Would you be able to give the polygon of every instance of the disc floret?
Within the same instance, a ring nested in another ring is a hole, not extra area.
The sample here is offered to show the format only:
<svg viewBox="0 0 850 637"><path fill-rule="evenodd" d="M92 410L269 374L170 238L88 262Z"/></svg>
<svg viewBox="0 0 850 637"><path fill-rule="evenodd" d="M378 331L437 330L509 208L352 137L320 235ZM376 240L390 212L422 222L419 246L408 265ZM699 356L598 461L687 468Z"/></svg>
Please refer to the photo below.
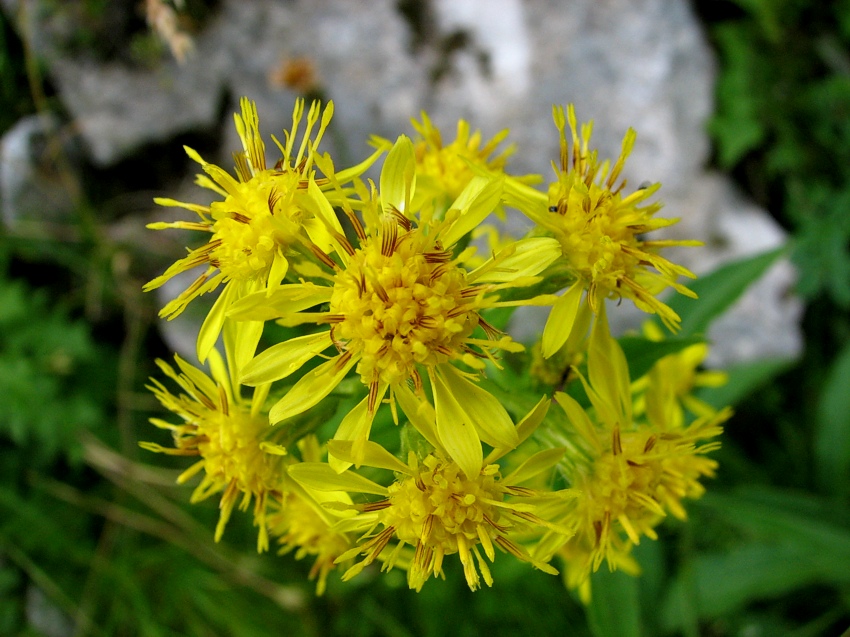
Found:
<svg viewBox="0 0 850 637"><path fill-rule="evenodd" d="M495 559L495 547L552 574L558 573L552 567L532 558L527 551L508 537L519 525L548 524L532 513L534 506L515 503L505 498L509 495L534 495L531 490L504 484L498 464L483 465L477 475L469 478L457 463L438 452L427 455L420 463L411 455L408 473L387 488L387 499L366 506L365 520L374 520L372 527L382 526L382 530L339 559L346 559L361 554L366 558L351 567L342 578L348 580L380 556L385 563L385 569L392 569L406 544L414 547L414 555L408 567L408 585L418 591L430 577L444 577L443 564L445 557L457 554L463 566L467 584L473 592L480 587L482 577L487 586L492 586L493 579L485 557L492 563ZM391 539L397 542L392 549L385 552Z"/></svg>
<svg viewBox="0 0 850 637"><path fill-rule="evenodd" d="M350 260L346 271L337 275L329 310L333 320L332 337L338 348L359 358L357 370L366 386L378 383L394 384L415 376L417 364L433 366L470 353L466 342L479 322L475 290L466 286L466 271L453 263L451 253L444 251L420 229L408 228L393 225L377 236L365 239Z"/></svg>
<svg viewBox="0 0 850 637"><path fill-rule="evenodd" d="M394 528L397 540L416 547L416 555L407 575L410 587L419 590L431 575L442 575L443 556L458 554L463 566L468 585L474 590L479 587L479 576L473 562L473 554L477 558L480 570L489 587L492 583L489 570L478 549L479 544L490 559L494 559L493 542L507 541L498 532L502 516L497 504L504 498L498 483L500 477L498 465L489 465L483 468L481 474L472 480L467 478L456 463L439 459L433 455L428 455L415 474L389 486L389 506L381 512L380 521L386 528Z"/></svg>
<svg viewBox="0 0 850 637"><path fill-rule="evenodd" d="M647 233L675 224L679 220L654 217L662 206L659 202L645 203L660 187L659 183L642 186L630 194L624 194L627 183L621 176L624 165L634 146L637 134L630 127L624 138L620 155L614 163L599 161L597 151L589 149L593 123L583 124L579 133L574 109L571 104L565 113L563 107L554 106L553 113L560 139L560 162L553 165L556 177L545 194L524 186L511 178L506 181L507 201L517 207L560 244L561 256L555 266L575 281L555 303L544 330L542 345L544 356L548 358L561 348L569 337L577 317L587 308L596 314L605 299L630 299L642 311L657 315L672 332L679 328L680 316L655 296L668 287L693 298L696 294L676 281L681 277L696 277L687 268L673 263L658 253L665 247L702 245L694 240L646 240Z"/></svg>
<svg viewBox="0 0 850 637"><path fill-rule="evenodd" d="M692 292L675 281L680 276L695 277L690 271L657 254L660 248L676 245L696 245L691 241L660 241L644 240L644 234L675 224L677 219L654 218L663 205L657 202L641 205L660 188L660 184L647 185L626 196L622 194L628 183L620 175L636 140L636 132L630 128L624 137L621 153L614 164L598 161L597 152L589 150L593 122L582 126L580 138L574 109L570 104L566 118L563 108L556 107L553 112L560 137L560 166L556 168L557 181L549 185L549 205L546 223L561 244L565 262L588 292L588 302L595 313L600 300L609 297L626 297L632 299L639 308L650 313L656 313L672 330L679 324L679 317L667 306L655 298L655 294L666 287L671 287L688 296L694 296ZM571 153L566 131L567 123L571 137Z"/></svg>

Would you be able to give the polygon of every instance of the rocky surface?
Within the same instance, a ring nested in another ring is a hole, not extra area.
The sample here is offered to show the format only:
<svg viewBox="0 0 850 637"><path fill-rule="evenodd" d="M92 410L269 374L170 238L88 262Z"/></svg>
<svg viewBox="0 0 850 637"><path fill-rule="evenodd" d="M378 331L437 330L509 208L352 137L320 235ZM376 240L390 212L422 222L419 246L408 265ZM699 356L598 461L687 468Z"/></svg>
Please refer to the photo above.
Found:
<svg viewBox="0 0 850 637"><path fill-rule="evenodd" d="M550 115L552 103L574 102L580 119L595 118L594 140L603 156L617 155L625 128L635 126L639 137L626 171L631 182L662 181L665 213L683 218L676 235L705 240L707 248L683 252L682 261L702 273L722 262L781 244L785 237L768 215L737 195L726 178L705 172L710 146L703 127L712 110L714 59L690 6L680 0L575 0L565 3L554 0L374 0L365 12L348 0L224 0L195 36L195 52L183 66L165 57L150 69L118 60L95 61L82 55L70 56L57 44L68 31L68 15L40 0L1 0L4 8L35 43L94 163L106 166L126 157L147 143L216 124L223 127L222 161L236 144L229 115L243 93L257 100L264 133L279 131L288 124L296 85L286 73L296 63L307 69L313 90L333 98L336 104L336 134L329 142L341 165L364 156L367 135L411 133L408 119L424 108L448 134L462 116L489 135L509 126L518 148L512 166L518 172L551 174L550 161L557 156L557 139ZM789 263L779 263L713 330L715 364L799 354L801 304L789 293L795 276Z"/></svg>
<svg viewBox="0 0 850 637"><path fill-rule="evenodd" d="M36 224L57 226L67 222L73 212L77 193L75 187L78 177L73 159L78 156L77 149L56 117L35 115L23 118L4 134L0 143L0 216L7 227L14 228L26 233Z"/></svg>

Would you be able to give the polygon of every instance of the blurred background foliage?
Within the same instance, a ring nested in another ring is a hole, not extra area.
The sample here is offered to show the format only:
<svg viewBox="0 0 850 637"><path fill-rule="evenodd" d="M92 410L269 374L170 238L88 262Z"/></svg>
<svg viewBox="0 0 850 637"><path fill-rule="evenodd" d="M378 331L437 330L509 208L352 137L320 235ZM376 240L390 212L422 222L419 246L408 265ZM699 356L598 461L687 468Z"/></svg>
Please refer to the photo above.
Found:
<svg viewBox="0 0 850 637"><path fill-rule="evenodd" d="M156 307L139 292L145 276L134 271L132 253L105 229L116 218L113 197L153 187L131 169L78 175L74 216L68 226L0 238L0 635L390 635L560 634L626 637L661 635L732 637L841 635L850 620L850 0L695 0L720 61L715 116L709 123L717 167L727 172L790 232L790 253L800 272L797 293L806 300L804 357L797 361L766 361L730 370L732 383L702 398L737 407L717 456L721 469L704 499L690 506L691 523L667 522L660 542L642 544L635 551L645 573L638 580L602 569L594 578L594 602L585 610L557 580L505 559L495 563L497 587L472 594L450 566L447 581L431 581L418 596L408 591L402 574L363 576L343 586L332 575L326 596L316 599L306 577L309 565L284 557L251 554L253 532L243 518L234 518L221 545L212 543L215 504L187 507L189 488L174 485L179 465L138 451L137 441L150 435L146 421L157 407L142 387L156 357L170 355L153 327ZM61 111L30 52L4 20L0 27L0 133L30 112ZM130 51L150 53L140 38ZM91 2L93 12L109 3Z"/></svg>

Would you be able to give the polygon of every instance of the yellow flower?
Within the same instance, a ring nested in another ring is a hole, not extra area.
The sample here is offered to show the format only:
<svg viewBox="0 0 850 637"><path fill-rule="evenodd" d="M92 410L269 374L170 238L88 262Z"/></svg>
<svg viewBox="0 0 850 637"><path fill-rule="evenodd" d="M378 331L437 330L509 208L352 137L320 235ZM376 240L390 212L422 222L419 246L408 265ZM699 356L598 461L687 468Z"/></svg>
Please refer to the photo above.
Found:
<svg viewBox="0 0 850 637"><path fill-rule="evenodd" d="M338 474L327 464L305 462L291 468L290 474L294 479L315 489L333 490L343 488L350 492L380 495L384 499L359 506L361 513L343 524L346 529L363 534L361 544L340 556L339 562L360 555L364 557L342 576L347 581L377 559L384 561L384 571L393 568L407 545L415 550L408 566L408 586L418 591L430 577L444 577L443 564L446 556L457 554L463 566L466 580L471 590L479 589L482 576L488 587L494 582L484 556L493 563L496 548L551 574L558 573L551 566L533 557L511 537L521 528L546 529L569 536L572 530L548 522L537 515L537 500L548 498L570 498L573 494L565 492L539 492L519 485L554 467L564 453L564 448L547 449L531 456L504 478L497 462L511 449L497 449L479 463L478 471L470 475L455 462L436 438L432 413L423 402L415 425L434 446L434 450L420 459L411 451L406 465L374 442L366 442L363 464L394 471L398 477L388 488L349 471ZM518 440L526 439L544 418L549 400L543 399L516 427ZM350 441L331 441L330 448L333 453L352 460Z"/></svg>
<svg viewBox="0 0 850 637"><path fill-rule="evenodd" d="M692 391L700 387L720 387L728 381L728 375L721 371L698 369L708 355L708 343L698 343L673 354L664 357L657 361L648 374L633 384L633 390L638 393L635 402L635 411L645 412L650 421L670 429L683 427L685 420L685 410L698 417L708 417L717 413L713 407L695 396ZM663 333L655 323L648 322L643 325L643 333L653 341L663 341Z"/></svg>
<svg viewBox="0 0 850 637"><path fill-rule="evenodd" d="M217 350L211 352L212 378L175 355L179 373L164 361L156 360L160 369L182 389L182 393L174 394L153 377L148 387L164 407L182 419L182 424L173 424L157 418L150 419L153 425L172 431L175 449L148 442L139 443L146 450L174 455L201 457L198 461L178 477L178 483L184 483L203 470L204 476L192 494L191 502L198 502L221 492L220 515L215 534L216 542L220 539L237 499L241 498L240 510L245 510L254 499L254 524L259 527L258 551L268 550L266 510L271 500L280 497L282 471L281 456L286 451L274 443L280 432L270 428L267 415L261 410L268 387L257 389L252 400L247 401L241 396L238 386L232 384L228 371Z"/></svg>
<svg viewBox="0 0 850 637"><path fill-rule="evenodd" d="M579 555L581 577L575 575L571 580L577 587L606 560L612 569L623 563L630 546L640 542L641 537L657 538L654 528L669 512L681 519L685 518L682 499L700 497L705 491L699 479L713 476L718 463L704 455L719 448L719 442L710 441L722 432L721 423L732 414L728 409L697 420L687 427L672 427L633 419L628 373L622 350L609 334L603 306L592 331L588 356L589 383L582 375L582 381L593 408L590 414L574 399L565 393L556 393L555 398L566 414L572 430L571 441L578 451L564 469L571 486L581 494L567 503L561 522L575 527L576 532L563 549L573 560Z"/></svg>
<svg viewBox="0 0 850 637"><path fill-rule="evenodd" d="M376 410L389 390L393 405L410 380L420 396L424 390L422 371L427 374L434 394L442 443L471 475L477 474L482 456L480 439L493 446L512 446L516 439L509 415L497 400L451 364L457 360L477 371L483 369L485 359L494 360L493 350L519 351L523 347L489 325L481 316L482 310L516 303L499 301L495 293L503 288L527 285L544 265L539 253L556 257L557 246L553 239L537 238L515 243L470 272L463 265L472 252L471 248L454 255L452 246L491 212L501 193L501 181L476 176L455 201L443 219L420 222L411 210L413 147L403 136L390 152L381 175L381 199L371 199L364 208L365 227L354 214L349 215L360 243L356 248L340 235L339 264L327 256L329 287L308 283L284 285L276 292L251 294L235 304L230 315L238 319L262 320L280 317L287 324L305 323L330 324L330 330L297 338L269 348L246 366L243 382L249 385L272 382L292 374L308 360L333 345L339 353L303 376L269 412L275 423L304 412L327 396L354 366L369 394L342 422L335 438L356 441L358 452L367 439ZM327 311L304 313L300 311L327 302ZM462 442L454 428L465 426ZM529 253L536 255L529 268Z"/></svg>
<svg viewBox="0 0 850 637"><path fill-rule="evenodd" d="M595 314L605 298L629 298L641 310L658 315L668 328L675 330L680 322L678 314L654 296L669 286L685 296L695 297L694 293L676 282L679 276L693 277L692 272L660 256L659 251L665 247L701 245L696 241L648 240L644 238L649 232L675 224L677 219L655 218L661 203L642 204L659 189L660 183L640 188L628 195L622 194L627 182L619 178L637 135L630 128L624 139L620 156L612 166L608 161L600 163L596 151L589 150L592 122L583 126L579 137L574 109L570 104L566 116L562 107L553 108L555 122L560 134L560 165L555 167L557 180L549 185L548 194L544 194L508 179L506 183L507 202L517 207L541 228L558 240L563 253L558 265L575 278L575 282L554 305L546 324L542 341L544 356L552 356L569 337L585 292L587 304ZM572 144L571 150L565 130L568 122Z"/></svg>
<svg viewBox="0 0 850 637"><path fill-rule="evenodd" d="M322 139L333 114L333 102L329 103L322 114L319 102L314 102L308 112L306 126L300 145L295 145L299 124L304 114L304 100L296 100L291 131L285 131L285 146L276 141L283 157L271 168L266 167L265 146L259 134L259 121L255 104L246 98L241 98L242 115L235 115L235 122L244 150L235 154L237 179L221 168L202 159L198 153L187 147L186 153L200 164L208 176L199 176L196 183L219 194L223 199L206 206L159 198L155 200L159 205L185 208L198 214L199 220L149 224L152 229L176 228L200 231L212 235L206 244L195 249L145 286L146 291L157 288L176 275L199 266L206 266L205 271L183 292L161 310L160 316L171 319L179 315L193 299L224 285L224 289L209 314L198 336L198 356L202 363L219 336L227 308L238 298L256 290L277 287L286 275L292 255L298 250L305 252L301 244L306 240L328 249L330 245L329 227L341 233L341 227L333 214L317 219L324 211L313 207L307 193L309 189L329 186L328 176L316 180L314 166L314 151ZM359 165L336 175L336 179L344 181L362 173L377 157L377 153ZM320 125L314 139L310 138L317 121Z"/></svg>
<svg viewBox="0 0 850 637"><path fill-rule="evenodd" d="M350 497L344 491L318 491L302 485L284 476L285 491L274 512L269 513L267 519L270 535L276 537L279 545L278 556L295 551L295 558L299 560L307 556L316 557L308 578L317 580L316 591L320 596L325 592L328 573L336 568L335 560L350 548L351 542L347 534L335 530L334 525L342 519L353 515L352 511L339 508L352 505ZM318 462L321 456L317 439L311 435L299 441L298 445L303 462ZM331 509L329 505L337 505L337 509Z"/></svg>
<svg viewBox="0 0 850 637"><path fill-rule="evenodd" d="M459 196L476 174L475 168L502 175L508 159L514 150L513 144L495 155L499 145L505 140L509 133L506 128L482 145L482 136L479 130L471 131L469 123L465 120L458 120L456 138L448 144L444 144L440 130L433 123L423 110L420 122L414 119L410 121L420 137L415 142L416 177L417 185L412 204L414 210L433 208L436 217L440 217ZM541 180L537 175L514 178L525 184L537 183ZM393 144L388 140L375 137L372 143L379 147L389 147ZM501 214L501 207L497 206L494 211Z"/></svg>

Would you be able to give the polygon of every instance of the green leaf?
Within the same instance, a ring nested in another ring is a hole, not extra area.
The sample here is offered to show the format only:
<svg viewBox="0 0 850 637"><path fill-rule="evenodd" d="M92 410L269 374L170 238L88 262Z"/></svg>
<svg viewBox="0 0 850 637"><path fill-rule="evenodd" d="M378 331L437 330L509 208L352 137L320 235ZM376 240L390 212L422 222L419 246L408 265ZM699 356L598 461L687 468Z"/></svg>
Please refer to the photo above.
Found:
<svg viewBox="0 0 850 637"><path fill-rule="evenodd" d="M831 368L817 405L814 436L814 448L816 476L821 490L845 497L850 491L850 342L844 348Z"/></svg>
<svg viewBox="0 0 850 637"><path fill-rule="evenodd" d="M701 618L727 617L755 601L778 597L815 583L845 586L850 582L850 514L833 506L835 502L799 493L761 487L740 489L730 494L709 493L693 505L711 519L721 519L744 534L748 540L731 549L698 555L674 581L662 609L662 626L671 633L687 624L689 607L696 607Z"/></svg>
<svg viewBox="0 0 850 637"><path fill-rule="evenodd" d="M763 61L757 48L752 45L746 31L736 24L722 24L712 31L724 62L724 68L717 82L717 113L708 124L709 131L717 146L718 160L723 168L732 168L748 153L762 145L768 131L762 115L765 100L762 92L753 89L754 82L763 87L767 83L762 72Z"/></svg>
<svg viewBox="0 0 850 637"><path fill-rule="evenodd" d="M800 544L786 542L777 544L753 542L730 551L699 555L689 567L687 583L681 575L674 580L662 608L661 624L665 632L680 631L687 621L687 608L692 595L701 619L727 617L755 601L773 598L790 593L804 586L830 580L850 584L850 570L847 563L841 563L833 559L828 552L815 550Z"/></svg>
<svg viewBox="0 0 850 637"><path fill-rule="evenodd" d="M588 622L594 637L639 637L641 633L639 598L639 590L637 580L621 571L609 572L607 568L602 568L591 576L592 595L591 602L587 609Z"/></svg>
<svg viewBox="0 0 850 637"><path fill-rule="evenodd" d="M707 493L695 506L704 507L710 510L713 516L724 518L733 526L762 538L779 542L789 542L830 556L830 560L841 567L850 577L850 524L845 511L836 513L834 503L813 496L803 497L782 491L762 488L740 489L732 494Z"/></svg>
<svg viewBox="0 0 850 637"><path fill-rule="evenodd" d="M749 286L760 278L768 269L787 250L784 246L773 250L727 264L700 278L688 286L699 295L699 299L693 299L679 295L670 299L667 304L683 319L678 336L683 338L705 333L710 323L732 306Z"/></svg>

